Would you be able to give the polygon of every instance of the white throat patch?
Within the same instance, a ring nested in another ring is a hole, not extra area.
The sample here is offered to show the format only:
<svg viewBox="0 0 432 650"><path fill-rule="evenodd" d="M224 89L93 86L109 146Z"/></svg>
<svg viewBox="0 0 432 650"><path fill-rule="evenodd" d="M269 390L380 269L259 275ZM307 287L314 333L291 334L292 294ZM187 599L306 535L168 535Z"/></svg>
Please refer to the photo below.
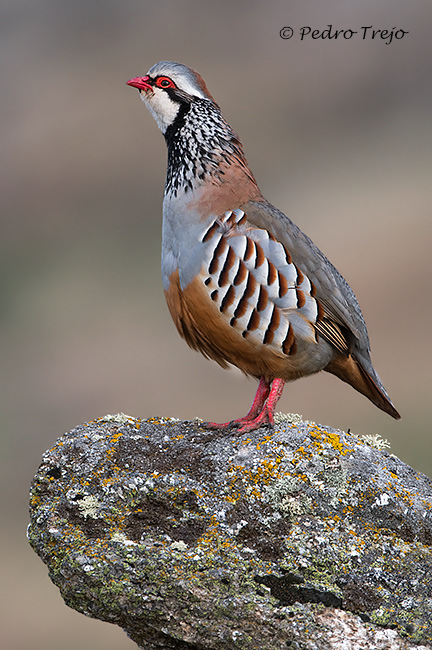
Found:
<svg viewBox="0 0 432 650"><path fill-rule="evenodd" d="M141 98L154 118L163 134L165 134L166 130L174 121L178 113L180 107L178 103L171 100L171 99L166 92L158 88L154 88L153 93L140 92Z"/></svg>

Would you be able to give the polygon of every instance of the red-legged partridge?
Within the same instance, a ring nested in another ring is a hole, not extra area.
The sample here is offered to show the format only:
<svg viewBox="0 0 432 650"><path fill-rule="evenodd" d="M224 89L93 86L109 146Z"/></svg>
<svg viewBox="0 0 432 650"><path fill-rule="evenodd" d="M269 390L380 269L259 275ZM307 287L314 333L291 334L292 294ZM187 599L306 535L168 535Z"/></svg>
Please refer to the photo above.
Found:
<svg viewBox="0 0 432 650"><path fill-rule="evenodd" d="M153 66L146 75L126 82L137 89L165 137L168 149L168 163L163 205L162 274L167 303L177 329L189 345L226 368L230 363L261 381L252 406L246 417L221 425L206 423L210 428L238 426L241 433L274 422L274 409L286 382L324 370L334 374L370 399L374 404L395 418L400 418L371 363L368 333L357 301L347 282L308 237L286 216L263 197L249 168L240 139L227 123L202 78L196 71L176 62L162 61Z"/></svg>

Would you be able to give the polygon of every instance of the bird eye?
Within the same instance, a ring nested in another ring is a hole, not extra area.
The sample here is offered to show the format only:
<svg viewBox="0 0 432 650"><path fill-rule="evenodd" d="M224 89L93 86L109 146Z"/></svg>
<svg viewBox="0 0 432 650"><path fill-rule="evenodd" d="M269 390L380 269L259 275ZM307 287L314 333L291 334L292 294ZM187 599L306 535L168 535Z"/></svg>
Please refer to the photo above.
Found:
<svg viewBox="0 0 432 650"><path fill-rule="evenodd" d="M170 78L166 77L158 77L156 84L159 87L164 89L171 88L175 88L175 85Z"/></svg>

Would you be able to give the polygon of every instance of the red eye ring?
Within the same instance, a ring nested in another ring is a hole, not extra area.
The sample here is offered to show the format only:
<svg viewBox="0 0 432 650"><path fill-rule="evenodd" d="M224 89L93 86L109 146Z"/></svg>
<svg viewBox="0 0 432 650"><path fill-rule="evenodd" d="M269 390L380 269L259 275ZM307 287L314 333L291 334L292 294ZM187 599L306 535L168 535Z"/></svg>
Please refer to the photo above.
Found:
<svg viewBox="0 0 432 650"><path fill-rule="evenodd" d="M172 80L170 78L163 76L157 78L156 82L156 86L163 89L174 88L176 87Z"/></svg>

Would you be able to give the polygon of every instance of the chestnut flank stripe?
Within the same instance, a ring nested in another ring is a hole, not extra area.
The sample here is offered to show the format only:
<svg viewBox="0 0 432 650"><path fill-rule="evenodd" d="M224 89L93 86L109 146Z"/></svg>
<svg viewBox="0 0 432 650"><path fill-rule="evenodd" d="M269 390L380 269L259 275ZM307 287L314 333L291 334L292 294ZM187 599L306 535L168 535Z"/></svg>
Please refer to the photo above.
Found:
<svg viewBox="0 0 432 650"><path fill-rule="evenodd" d="M209 274L213 274L217 271L219 267L220 257L225 250L228 245L222 234L216 247L211 261L209 267Z"/></svg>
<svg viewBox="0 0 432 650"><path fill-rule="evenodd" d="M283 340L282 348L283 352L287 355L290 355L295 349L293 351L293 349L295 342L295 338L293 328L290 323L287 335L284 341Z"/></svg>
<svg viewBox="0 0 432 650"><path fill-rule="evenodd" d="M215 221L209 228L204 235L202 239L202 242L206 242L210 240L216 233L219 227L219 225L217 221Z"/></svg>
<svg viewBox="0 0 432 650"><path fill-rule="evenodd" d="M236 255L233 248L229 247L229 250L222 269L220 274L218 283L219 287L223 287L227 285L229 281L229 273L234 264L236 260Z"/></svg>
<svg viewBox="0 0 432 650"><path fill-rule="evenodd" d="M256 253L255 268L259 267L265 262L266 258L266 257L262 248L260 245L255 243L256 249Z"/></svg>
<svg viewBox="0 0 432 650"><path fill-rule="evenodd" d="M231 285L223 298L220 306L220 310L221 312L225 312L227 308L231 306L233 303L235 299L235 290L233 286Z"/></svg>
<svg viewBox="0 0 432 650"><path fill-rule="evenodd" d="M244 259L245 261L249 261L255 253L255 242L249 238L245 238L247 239L246 249L244 255Z"/></svg>
<svg viewBox="0 0 432 650"><path fill-rule="evenodd" d="M260 317L258 311L254 308L252 311L249 321L246 327L247 331L252 331L256 330L259 326L260 322Z"/></svg>
<svg viewBox="0 0 432 650"><path fill-rule="evenodd" d="M305 304L306 300L304 292L298 289L296 290L297 300L297 307L298 309L302 308Z"/></svg>
<svg viewBox="0 0 432 650"><path fill-rule="evenodd" d="M244 260L240 260L240 262L238 270L234 278L233 283L236 286L240 285L246 278L248 274L248 270L246 266L243 261Z"/></svg>
<svg viewBox="0 0 432 650"><path fill-rule="evenodd" d="M287 293L289 288L287 279L286 278L279 270L278 272L279 286L279 294L278 292L279 298L280 298L284 297Z"/></svg>
<svg viewBox="0 0 432 650"><path fill-rule="evenodd" d="M266 288L261 285L258 299L257 306L258 311L262 311L267 307L268 301L268 293L266 289Z"/></svg>

